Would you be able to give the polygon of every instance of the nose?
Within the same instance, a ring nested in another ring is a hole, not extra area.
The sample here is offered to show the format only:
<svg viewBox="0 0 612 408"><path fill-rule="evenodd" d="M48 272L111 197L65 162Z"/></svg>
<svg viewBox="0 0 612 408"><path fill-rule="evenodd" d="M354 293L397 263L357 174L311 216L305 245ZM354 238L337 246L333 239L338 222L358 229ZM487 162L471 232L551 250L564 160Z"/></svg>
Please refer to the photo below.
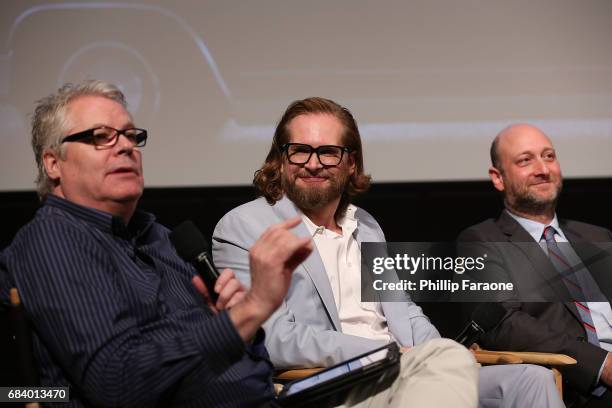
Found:
<svg viewBox="0 0 612 408"><path fill-rule="evenodd" d="M131 154L135 147L135 143L123 134L119 132L117 142L115 146L116 149L118 154Z"/></svg>
<svg viewBox="0 0 612 408"><path fill-rule="evenodd" d="M308 170L313 171L314 171L323 167L320 162L318 158L317 153L313 151L309 159L304 165Z"/></svg>
<svg viewBox="0 0 612 408"><path fill-rule="evenodd" d="M540 158L535 161L534 168L534 172L538 175L549 175L550 171L546 162L541 158Z"/></svg>

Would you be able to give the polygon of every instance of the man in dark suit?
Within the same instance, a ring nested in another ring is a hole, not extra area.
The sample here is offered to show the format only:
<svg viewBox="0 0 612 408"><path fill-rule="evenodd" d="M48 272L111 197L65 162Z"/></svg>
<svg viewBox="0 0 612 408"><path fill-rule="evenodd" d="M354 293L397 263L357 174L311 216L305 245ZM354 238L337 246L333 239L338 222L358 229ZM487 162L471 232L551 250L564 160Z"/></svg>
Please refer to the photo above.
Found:
<svg viewBox="0 0 612 408"><path fill-rule="evenodd" d="M505 209L497 220L490 219L465 230L459 235L459 241L488 242L487 250L489 273L495 275L494 279L512 281L515 285L515 295L504 302L507 312L501 324L481 338L480 343L486 348L512 350L527 350L568 354L577 359L578 364L564 370L567 403L576 406L612 406L612 393L609 388L612 383L612 311L609 304L612 294L611 270L600 268L610 252L600 246L612 241L612 232L604 228L575 221L557 219L556 208L562 186L562 173L551 140L540 130L527 124L516 124L508 127L500 132L492 143L489 175L495 188L503 194ZM571 265L571 275L563 275L564 266ZM540 302L525 302L526 299Z"/></svg>

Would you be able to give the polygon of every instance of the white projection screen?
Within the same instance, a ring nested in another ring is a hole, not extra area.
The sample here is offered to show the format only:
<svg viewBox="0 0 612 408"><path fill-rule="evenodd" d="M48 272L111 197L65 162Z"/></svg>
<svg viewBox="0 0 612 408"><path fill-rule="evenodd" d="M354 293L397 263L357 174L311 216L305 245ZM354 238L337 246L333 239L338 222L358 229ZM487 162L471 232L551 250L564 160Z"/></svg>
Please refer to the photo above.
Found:
<svg viewBox="0 0 612 408"><path fill-rule="evenodd" d="M242 0L125 1L121 2L4 0L0 4L0 191L32 190L35 173L29 138L29 123L34 101L58 88L63 83L92 77L116 82L125 91L138 126L149 129L150 138L144 152L147 187L247 185L267 153L275 124L290 101L310 96L329 97L348 107L358 120L364 141L366 170L378 182L456 180L483 180L487 176L489 142L500 129L513 122L531 122L543 128L555 142L566 177L612 177L612 126L612 0L492 0L338 1Z"/></svg>

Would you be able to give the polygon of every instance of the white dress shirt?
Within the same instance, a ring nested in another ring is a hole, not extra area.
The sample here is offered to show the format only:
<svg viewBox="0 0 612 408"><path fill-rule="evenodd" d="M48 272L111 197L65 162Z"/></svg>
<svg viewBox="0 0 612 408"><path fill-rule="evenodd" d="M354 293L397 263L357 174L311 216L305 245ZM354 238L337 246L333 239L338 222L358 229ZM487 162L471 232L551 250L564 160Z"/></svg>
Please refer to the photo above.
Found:
<svg viewBox="0 0 612 408"><path fill-rule="evenodd" d="M342 230L341 235L324 227L315 225L308 217L302 214L302 219L312 235L313 240L320 255L328 277L340 319L342 332L348 334L376 340L383 340L388 343L394 340L389 330L380 303L376 302L361 302L361 254L359 246L353 235L357 227L357 221L354 216L356 209L354 205L349 205L343 218L337 222Z"/></svg>

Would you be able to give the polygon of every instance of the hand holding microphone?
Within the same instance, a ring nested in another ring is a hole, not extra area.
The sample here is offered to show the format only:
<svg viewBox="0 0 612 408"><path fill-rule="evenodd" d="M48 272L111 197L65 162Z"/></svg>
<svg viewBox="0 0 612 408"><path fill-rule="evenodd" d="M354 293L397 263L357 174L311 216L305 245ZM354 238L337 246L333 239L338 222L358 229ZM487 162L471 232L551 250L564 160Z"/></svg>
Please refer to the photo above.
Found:
<svg viewBox="0 0 612 408"><path fill-rule="evenodd" d="M192 282L198 291L206 300L209 307L216 313L221 310L229 309L244 299L247 290L235 276L234 272L230 269L226 267L222 272L216 282L212 291L217 298L216 303L213 303L210 293L200 275L193 276Z"/></svg>
<svg viewBox="0 0 612 408"><path fill-rule="evenodd" d="M313 249L311 237L298 237L290 230L301 222L299 216L268 228L249 250L249 257L251 281L251 287L247 292L239 282L231 269L226 269L219 275L208 252L208 246L205 239L192 222L188 221L178 226L170 235L170 239L181 257L194 265L200 275L192 281L201 294L208 293L214 302L217 310L231 308L229 316L243 340L247 341L251 339L260 327L281 304L287 293L291 280L292 271L309 256Z"/></svg>
<svg viewBox="0 0 612 408"><path fill-rule="evenodd" d="M174 229L170 235L170 239L180 256L194 266L199 274L193 278L192 282L196 288L207 300L211 309L216 312L224 309L228 309L240 302L246 294L246 288L240 283L231 269L225 269L220 275L210 257L208 242L192 221L185 221Z"/></svg>
<svg viewBox="0 0 612 408"><path fill-rule="evenodd" d="M463 330L454 340L469 348L475 342L486 332L493 329L503 318L506 313L506 309L498 303L480 303L474 310L471 315L471 319Z"/></svg>

